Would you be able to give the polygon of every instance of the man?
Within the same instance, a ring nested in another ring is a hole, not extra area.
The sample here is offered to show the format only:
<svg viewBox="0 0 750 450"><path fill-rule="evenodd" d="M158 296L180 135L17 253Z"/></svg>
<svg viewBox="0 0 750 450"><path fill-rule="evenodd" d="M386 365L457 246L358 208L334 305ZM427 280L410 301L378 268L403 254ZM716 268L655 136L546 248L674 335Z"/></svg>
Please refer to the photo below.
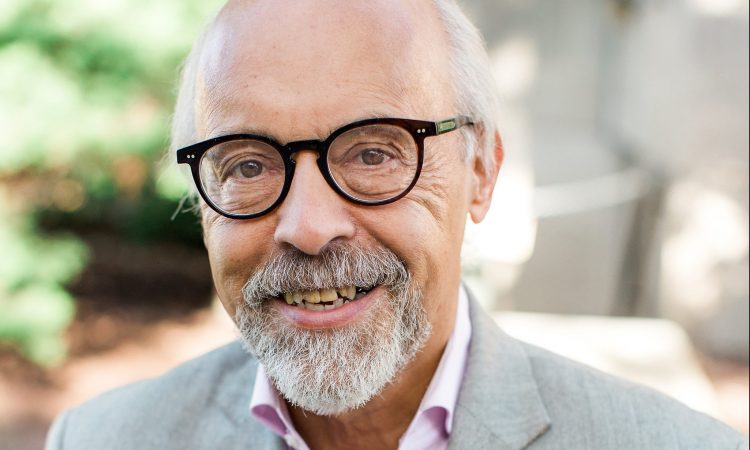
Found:
<svg viewBox="0 0 750 450"><path fill-rule="evenodd" d="M119 389L59 417L47 438L49 449L397 449L511 449L746 448L746 443L729 428L650 391L617 380L509 338L497 329L460 285L459 257L466 215L480 222L488 209L503 150L493 122L492 80L479 36L451 0L401 0L230 0L188 58L174 122L174 144L179 162L189 165L198 190L206 245L218 295L239 328L243 345L230 345L180 367L162 377Z"/></svg>

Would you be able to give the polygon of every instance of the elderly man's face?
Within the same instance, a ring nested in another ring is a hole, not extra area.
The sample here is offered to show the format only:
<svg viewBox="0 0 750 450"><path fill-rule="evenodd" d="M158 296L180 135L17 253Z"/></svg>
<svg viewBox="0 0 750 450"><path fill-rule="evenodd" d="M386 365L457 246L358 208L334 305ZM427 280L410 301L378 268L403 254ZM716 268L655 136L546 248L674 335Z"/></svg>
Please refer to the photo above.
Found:
<svg viewBox="0 0 750 450"><path fill-rule="evenodd" d="M487 206L479 170L463 159L464 144L459 132L426 139L424 168L417 184L407 196L393 204L372 207L356 205L339 196L327 185L316 164L316 153L304 150L295 155L296 169L290 192L280 207L262 217L246 221L227 219L204 206L203 227L216 287L227 312L244 320L250 340L266 339L263 344L248 341L282 393L294 403L321 413L336 413L365 402L386 384L421 347L425 353L440 351L452 329L459 283L459 255L467 211L481 218ZM323 138L342 125L373 116L439 120L465 113L454 109L444 34L429 1L333 1L305 0L292 2L262 1L229 3L208 36L196 84L196 122L201 139L242 131L266 135L280 142ZM269 263L288 262L284 273L274 272L273 281L287 287L320 283L322 288L332 287L333 278L356 279L358 270L373 269L372 279L386 280L384 272L404 269L408 279L393 279L338 309L320 312L289 305L279 299L243 299L243 289L250 279L268 276ZM373 376L375 386L358 388L368 392L348 404L328 391L319 394L341 407L315 408L289 391L306 376L321 384L335 377L336 368L356 373L378 364L400 366ZM329 364L322 371L312 367L325 351L331 351ZM369 346L403 353L403 359L375 354ZM342 275L333 273L337 262L347 266ZM308 274L295 278L294 267ZM286 359L291 367L273 365ZM347 359L361 360L349 368ZM253 310L244 301L256 302ZM341 342L328 341L346 335ZM339 353L351 345L349 354Z"/></svg>

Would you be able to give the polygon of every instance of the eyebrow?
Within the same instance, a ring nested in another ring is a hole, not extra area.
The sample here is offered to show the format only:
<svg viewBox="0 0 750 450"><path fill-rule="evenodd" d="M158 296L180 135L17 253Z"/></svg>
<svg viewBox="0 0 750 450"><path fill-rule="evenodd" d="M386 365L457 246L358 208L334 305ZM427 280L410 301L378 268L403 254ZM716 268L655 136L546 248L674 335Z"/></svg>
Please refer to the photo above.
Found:
<svg viewBox="0 0 750 450"><path fill-rule="evenodd" d="M281 143L282 141L278 137L257 128L249 127L243 127L239 128L218 128L216 133L212 133L205 138L210 139L231 135L240 134L247 134L264 137ZM363 120L389 118L396 117L392 115L380 112L371 111L364 114L359 115L355 118L328 128L324 137L330 136L334 131L349 124Z"/></svg>

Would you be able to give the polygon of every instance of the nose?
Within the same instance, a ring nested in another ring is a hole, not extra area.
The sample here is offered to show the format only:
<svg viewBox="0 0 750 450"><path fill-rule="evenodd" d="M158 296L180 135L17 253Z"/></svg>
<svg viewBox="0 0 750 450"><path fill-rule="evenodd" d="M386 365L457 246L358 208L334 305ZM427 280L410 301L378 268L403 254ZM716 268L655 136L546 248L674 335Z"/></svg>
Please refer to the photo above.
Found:
<svg viewBox="0 0 750 450"><path fill-rule="evenodd" d="M331 242L338 239L351 239L355 233L355 227L346 209L346 201L333 191L323 177L317 165L317 153L309 151L302 151L296 154L295 174L289 192L277 212L278 220L274 236L276 243L292 245L308 255L317 255Z"/></svg>

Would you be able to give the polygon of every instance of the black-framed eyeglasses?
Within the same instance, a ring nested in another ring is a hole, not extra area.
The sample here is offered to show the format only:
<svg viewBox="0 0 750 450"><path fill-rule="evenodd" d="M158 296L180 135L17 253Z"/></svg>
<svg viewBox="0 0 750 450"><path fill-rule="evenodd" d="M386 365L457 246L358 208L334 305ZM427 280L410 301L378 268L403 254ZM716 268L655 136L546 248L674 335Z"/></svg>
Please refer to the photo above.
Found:
<svg viewBox="0 0 750 450"><path fill-rule="evenodd" d="M474 124L469 117L460 116L437 122L407 119L383 118L362 120L340 127L324 140L306 140L282 144L265 136L249 134L233 134L214 138L177 150L177 162L189 165L199 193L206 203L218 213L232 219L252 219L268 213L282 203L290 188L296 164L293 154L305 150L317 151L319 170L333 190L353 203L373 206L391 203L407 195L419 179L424 159L424 139L453 131L463 126Z"/></svg>

